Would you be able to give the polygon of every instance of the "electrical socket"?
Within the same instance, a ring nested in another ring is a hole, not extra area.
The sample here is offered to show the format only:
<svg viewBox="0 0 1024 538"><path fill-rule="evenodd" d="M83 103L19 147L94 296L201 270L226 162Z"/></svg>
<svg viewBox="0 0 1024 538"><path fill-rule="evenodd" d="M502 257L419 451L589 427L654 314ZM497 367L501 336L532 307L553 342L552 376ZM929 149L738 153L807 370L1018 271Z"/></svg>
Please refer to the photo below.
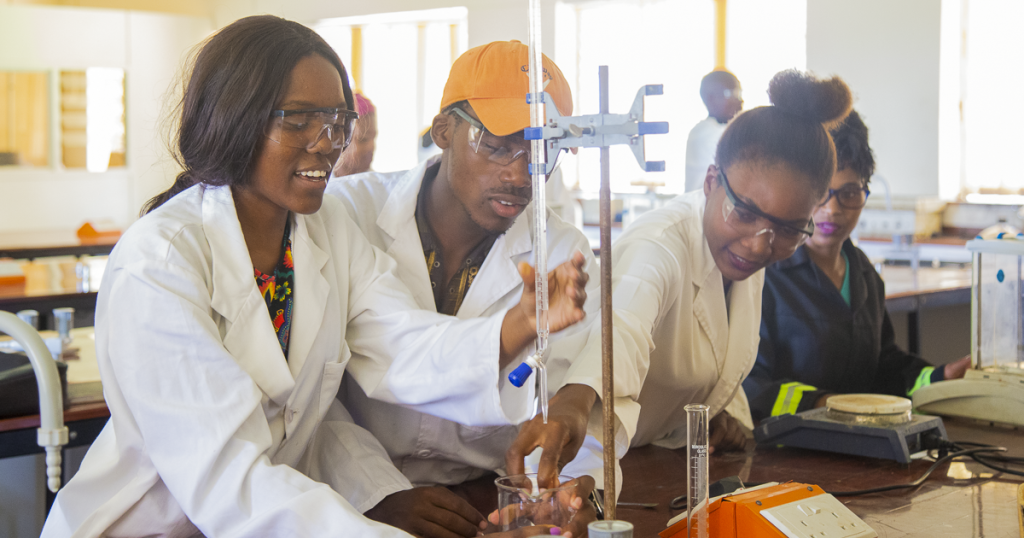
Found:
<svg viewBox="0 0 1024 538"><path fill-rule="evenodd" d="M763 510L759 512L780 531L789 538L877 538L877 533L834 497L828 494L822 494Z"/></svg>

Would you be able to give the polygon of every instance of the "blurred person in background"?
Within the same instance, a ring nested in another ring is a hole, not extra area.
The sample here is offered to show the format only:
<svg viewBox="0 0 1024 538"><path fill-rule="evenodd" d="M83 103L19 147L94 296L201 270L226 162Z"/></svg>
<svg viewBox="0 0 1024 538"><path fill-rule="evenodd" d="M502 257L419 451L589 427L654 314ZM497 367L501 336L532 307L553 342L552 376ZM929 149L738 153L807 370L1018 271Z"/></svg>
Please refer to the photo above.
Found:
<svg viewBox="0 0 1024 538"><path fill-rule="evenodd" d="M742 108L743 103L740 83L732 73L724 70L715 70L703 77L700 87L700 96L708 111L708 117L696 124L688 135L686 151L685 193L702 188L709 166L715 163L715 149L728 123Z"/></svg>
<svg viewBox="0 0 1024 538"><path fill-rule="evenodd" d="M354 94L359 118L356 123L352 141L349 146L339 159L332 172L334 177L340 177L370 171L375 149L375 140L377 136L377 122L376 109L372 102L362 94L358 92Z"/></svg>

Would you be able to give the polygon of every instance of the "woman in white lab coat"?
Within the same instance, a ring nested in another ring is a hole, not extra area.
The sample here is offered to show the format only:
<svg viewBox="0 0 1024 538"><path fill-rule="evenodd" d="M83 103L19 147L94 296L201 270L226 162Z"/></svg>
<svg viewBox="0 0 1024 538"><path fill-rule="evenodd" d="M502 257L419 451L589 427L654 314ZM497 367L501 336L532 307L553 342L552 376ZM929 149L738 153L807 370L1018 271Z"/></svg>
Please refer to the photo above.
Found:
<svg viewBox="0 0 1024 538"><path fill-rule="evenodd" d="M654 443L674 449L686 444L686 404L703 403L711 408L711 445L719 450L742 446L745 441L739 422L750 427L750 414L740 383L756 361L764 267L789 256L813 233L812 212L825 193L836 166L835 149L826 127L843 119L850 109L850 91L840 79L819 80L792 70L777 74L768 86L772 105L743 112L732 121L718 143L715 164L708 166L702 190L688 193L638 218L618 239L613 254L613 279L616 326L622 344L622 349L640 364L650 364L639 398L641 409L632 447Z"/></svg>
<svg viewBox="0 0 1024 538"><path fill-rule="evenodd" d="M85 458L80 470L57 497L42 536L400 536L402 531L366 520L360 514L388 494L411 486L397 470L370 489L362 470L368 458L387 458L374 438L356 426L334 396L353 350L363 358L355 374L366 393L394 402L485 423L508 422L496 390L500 358L508 360L530 341L532 296L524 292L525 303L492 317L462 322L416 309L407 289L392 274L395 262L370 246L335 200L322 200L328 175L351 134L353 100L343 65L327 44L311 29L273 16L237 20L210 38L196 56L181 105L178 150L183 171L171 189L152 200L145 215L127 231L111 255L97 304L96 350L111 418ZM586 278L576 266L559 267L553 297L556 325L562 327L580 318Z"/></svg>

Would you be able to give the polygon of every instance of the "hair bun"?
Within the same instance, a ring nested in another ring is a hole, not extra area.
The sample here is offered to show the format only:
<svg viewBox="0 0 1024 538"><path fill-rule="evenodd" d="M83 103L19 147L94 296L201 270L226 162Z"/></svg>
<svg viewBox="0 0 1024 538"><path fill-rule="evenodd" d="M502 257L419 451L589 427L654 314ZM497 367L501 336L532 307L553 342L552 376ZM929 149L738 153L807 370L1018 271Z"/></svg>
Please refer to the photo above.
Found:
<svg viewBox="0 0 1024 538"><path fill-rule="evenodd" d="M852 108L852 95L848 86L841 78L833 76L827 79L819 79L813 75L795 70L785 70L776 74L769 83L768 93L771 103L780 111L807 119L821 124L828 130L840 125Z"/></svg>

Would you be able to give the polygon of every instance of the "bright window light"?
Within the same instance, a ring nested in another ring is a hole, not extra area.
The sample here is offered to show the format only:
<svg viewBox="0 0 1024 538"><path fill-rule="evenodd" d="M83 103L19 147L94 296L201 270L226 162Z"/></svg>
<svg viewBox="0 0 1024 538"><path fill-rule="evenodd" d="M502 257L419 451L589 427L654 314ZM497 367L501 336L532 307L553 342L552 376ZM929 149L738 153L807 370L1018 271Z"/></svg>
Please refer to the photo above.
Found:
<svg viewBox="0 0 1024 538"><path fill-rule="evenodd" d="M802 70L806 68L807 0L727 0L726 65L738 78L743 88L744 110L769 104L767 90L769 81L779 71L793 68Z"/></svg>
<svg viewBox="0 0 1024 538"><path fill-rule="evenodd" d="M106 172L109 166L111 154L115 152L123 153L125 133L124 120L124 70L119 68L87 68L86 73L86 167L89 172Z"/></svg>
<svg viewBox="0 0 1024 538"><path fill-rule="evenodd" d="M360 29L362 78L358 83L359 89L376 106L378 134L372 169L379 171L408 170L418 163L418 136L429 127L434 116L438 113L443 90L452 62L467 49L467 8L461 7L340 18L325 19L312 26L337 52L352 76L354 62L353 28Z"/></svg>
<svg viewBox="0 0 1024 538"><path fill-rule="evenodd" d="M1024 120L1024 109L1015 104L1013 89L1024 87L1024 70L1018 69L1024 62L1024 33L1019 30L1020 21L1024 19L1024 3L1017 0L985 0L968 2L966 13L966 65L961 83L965 85L963 89L964 152L965 186L967 191L988 190L1024 194L1024 176L1019 172L1017 159L1024 144L1024 132L1020 127ZM1003 90L1011 92L1006 96L1000 95Z"/></svg>
<svg viewBox="0 0 1024 538"><path fill-rule="evenodd" d="M598 113L598 65L609 65L609 105L611 113L623 113L628 110L638 89L646 84L664 84L664 95L647 98L645 116L652 121L669 121L670 134L645 137L647 160L665 160L667 171L662 173L645 173L639 168L629 148L614 145L611 149L611 189L615 192L643 192L644 188L632 184L638 182L665 182L674 193L683 191L686 138L692 126L708 116L699 96L700 79L714 68L714 3L710 1L690 2L655 1L651 2L606 2L558 4L556 8L556 38L555 61L571 83L575 104L574 115ZM600 172L598 149L584 149L576 156L565 156L562 168L568 185L578 184L581 191L593 193L599 190Z"/></svg>
<svg viewBox="0 0 1024 538"><path fill-rule="evenodd" d="M669 121L670 134L646 137L647 160L666 160L666 173L642 173L628 148L613 145L611 152L611 189L621 193L645 191L636 183L665 184L661 192L680 193L684 190L686 140L694 125L708 116L699 94L700 80L715 67L715 4L712 0L694 1L662 0L580 2L556 3L556 62L570 81L576 103L574 114L592 114L598 112L598 65L609 65L611 113L625 113L638 89L645 84L664 84L664 95L647 98L645 115L650 121ZM776 72L789 68L806 68L806 0L728 0L726 65L741 81L746 108L767 104L767 83ZM582 191L592 193L599 189L600 176L597 150L583 150L578 156L565 158L563 169L567 185L577 183Z"/></svg>

